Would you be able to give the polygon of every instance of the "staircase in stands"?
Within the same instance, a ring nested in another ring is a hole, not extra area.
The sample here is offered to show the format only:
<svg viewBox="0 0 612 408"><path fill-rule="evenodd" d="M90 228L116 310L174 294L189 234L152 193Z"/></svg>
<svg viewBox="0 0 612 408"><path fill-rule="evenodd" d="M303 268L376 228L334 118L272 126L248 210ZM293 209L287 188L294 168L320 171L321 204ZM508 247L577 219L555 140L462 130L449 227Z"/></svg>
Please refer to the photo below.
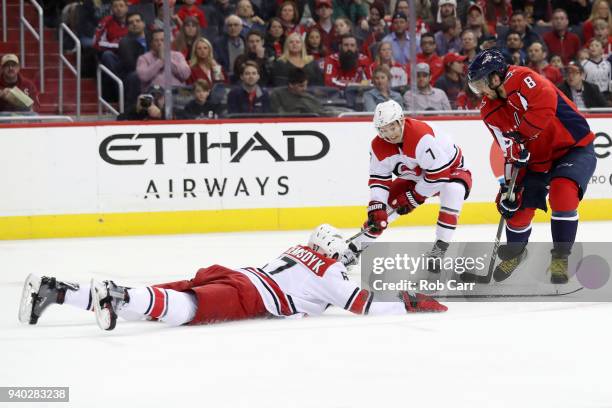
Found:
<svg viewBox="0 0 612 408"><path fill-rule="evenodd" d="M58 114L59 72L59 49L58 30L50 28L44 28L44 58L45 92L40 94L40 108L38 114ZM14 53L21 59L19 43L19 0L7 0L7 17L8 37L6 43L0 41L0 54ZM37 88L40 88L39 73L40 69L39 60L38 43L29 31L25 28L25 63L21 61L21 73L36 84ZM92 115L97 114L97 92L95 79L81 78L81 115ZM64 65L63 103L64 107L63 114L73 116L76 112L76 76ZM38 14L30 2L25 1L24 15L34 28L38 29ZM64 53L69 61L75 66L76 53L68 54Z"/></svg>

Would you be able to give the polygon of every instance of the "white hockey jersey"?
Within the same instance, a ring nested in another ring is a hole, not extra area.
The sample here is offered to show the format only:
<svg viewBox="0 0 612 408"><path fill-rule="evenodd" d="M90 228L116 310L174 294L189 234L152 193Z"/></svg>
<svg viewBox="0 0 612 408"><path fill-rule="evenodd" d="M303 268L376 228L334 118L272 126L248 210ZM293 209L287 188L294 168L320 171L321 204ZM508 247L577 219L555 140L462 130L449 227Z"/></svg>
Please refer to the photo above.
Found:
<svg viewBox="0 0 612 408"><path fill-rule="evenodd" d="M357 314L381 314L394 315L407 313L405 306L398 298L398 302L375 302L373 294L369 291L361 288L355 283L349 280L346 268L342 263L318 253L307 246L298 245L290 248L278 257L262 268L243 268L236 271L245 274L257 289L269 313L278 316L307 315L320 315L331 305L337 306Z"/></svg>
<svg viewBox="0 0 612 408"><path fill-rule="evenodd" d="M439 191L439 183L447 182L453 179L453 172L464 167L464 160L461 149L455 144L450 136L433 130L427 123L406 117L404 128L402 144L394 144L386 141L380 137L375 137L371 144L369 185L371 192L371 200L387 203L390 186L392 182L393 175L416 182L415 192L425 197L430 197Z"/></svg>

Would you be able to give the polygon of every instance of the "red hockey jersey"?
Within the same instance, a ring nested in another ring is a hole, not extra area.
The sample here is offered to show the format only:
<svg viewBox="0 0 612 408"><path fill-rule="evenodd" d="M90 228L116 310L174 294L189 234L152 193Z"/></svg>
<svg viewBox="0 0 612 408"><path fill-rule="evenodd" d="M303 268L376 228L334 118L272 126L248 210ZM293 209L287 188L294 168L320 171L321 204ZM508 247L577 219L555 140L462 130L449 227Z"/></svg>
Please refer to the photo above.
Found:
<svg viewBox="0 0 612 408"><path fill-rule="evenodd" d="M480 108L481 117L499 145L505 153L512 142L503 136L504 132L518 131L527 141L525 145L531 155L528 166L532 171L545 172L551 168L552 162L565 155L570 148L587 145L595 139L585 118L571 101L548 80L527 67L510 66L503 84L508 99L499 98L492 100L484 96Z"/></svg>
<svg viewBox="0 0 612 408"><path fill-rule="evenodd" d="M364 80L371 80L371 74L369 68L371 63L368 57L360 53L358 58L357 67L350 71L345 71L341 68L338 52L326 57L324 77L326 86L341 88L343 88L350 84L357 84Z"/></svg>

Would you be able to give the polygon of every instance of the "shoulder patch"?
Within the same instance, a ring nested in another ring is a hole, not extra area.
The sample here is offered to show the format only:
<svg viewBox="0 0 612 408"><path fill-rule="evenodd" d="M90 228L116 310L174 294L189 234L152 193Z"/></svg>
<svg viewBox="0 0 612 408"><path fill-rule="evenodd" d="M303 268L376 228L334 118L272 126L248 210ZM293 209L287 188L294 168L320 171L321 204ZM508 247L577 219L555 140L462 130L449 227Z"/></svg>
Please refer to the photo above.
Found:
<svg viewBox="0 0 612 408"><path fill-rule="evenodd" d="M382 137L377 136L372 140L371 147L372 151L378 160L381 161L388 157L395 155L400 153L400 150L398 146L388 142L381 138Z"/></svg>

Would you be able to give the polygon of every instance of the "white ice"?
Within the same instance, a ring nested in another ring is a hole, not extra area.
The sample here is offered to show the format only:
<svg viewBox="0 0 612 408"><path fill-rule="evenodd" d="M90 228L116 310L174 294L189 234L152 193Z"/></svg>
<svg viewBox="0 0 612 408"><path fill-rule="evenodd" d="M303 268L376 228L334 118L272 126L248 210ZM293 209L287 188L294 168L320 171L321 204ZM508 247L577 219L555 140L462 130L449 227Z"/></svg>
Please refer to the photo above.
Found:
<svg viewBox="0 0 612 408"><path fill-rule="evenodd" d="M30 273L86 282L91 278L110 279L133 286L190 278L197 268L215 263L231 266L262 265L290 245L306 242L307 231L112 238L0 241L0 386L70 386L70 404L34 404L30 406L111 407L348 407L581 407L612 407L612 390L609 372L612 365L612 303L451 303L445 314L420 314L397 317L358 317L333 308L320 318L248 321L206 326L169 328L160 323L120 321L113 332L103 332L97 327L93 314L66 306L52 306L35 326L21 325L16 318L23 280ZM580 224L578 241L611 241L612 222ZM385 236L390 241L432 239L433 228L391 228ZM477 241L491 239L497 226L460 226L456 240ZM550 233L547 224L536 224L532 239L548 242Z"/></svg>

